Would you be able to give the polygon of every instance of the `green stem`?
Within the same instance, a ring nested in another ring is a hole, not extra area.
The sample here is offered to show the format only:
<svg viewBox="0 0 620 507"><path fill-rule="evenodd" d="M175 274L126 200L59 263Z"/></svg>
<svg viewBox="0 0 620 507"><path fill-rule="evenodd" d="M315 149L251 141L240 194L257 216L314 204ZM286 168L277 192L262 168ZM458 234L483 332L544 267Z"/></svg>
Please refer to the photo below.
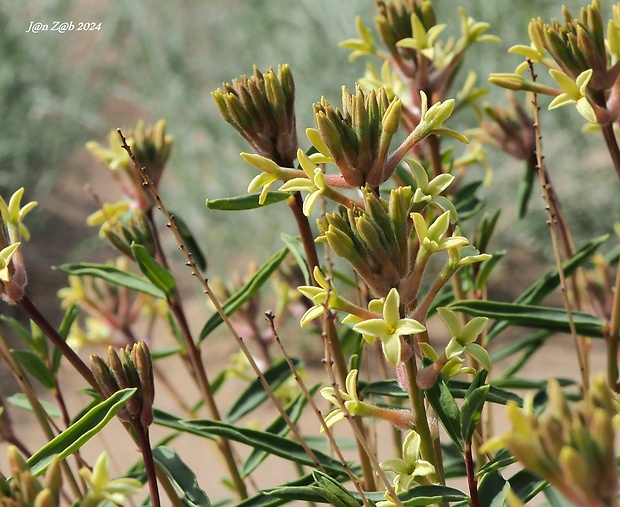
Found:
<svg viewBox="0 0 620 507"><path fill-rule="evenodd" d="M406 375L408 386L408 392L413 413L415 416L415 429L421 438L421 454L422 458L431 463L435 468L437 474L444 468L438 464L442 456L437 456L433 443L433 438L428 423L423 390L418 387L416 380L418 370L415 355L412 355L410 359L404 363L406 371ZM443 481L442 477L438 478Z"/></svg>

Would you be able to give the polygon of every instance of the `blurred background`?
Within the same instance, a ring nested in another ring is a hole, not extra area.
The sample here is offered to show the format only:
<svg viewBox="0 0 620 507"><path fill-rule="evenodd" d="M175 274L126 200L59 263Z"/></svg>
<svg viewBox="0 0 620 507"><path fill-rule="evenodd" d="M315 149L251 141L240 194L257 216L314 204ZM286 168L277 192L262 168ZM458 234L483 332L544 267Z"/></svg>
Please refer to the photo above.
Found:
<svg viewBox="0 0 620 507"><path fill-rule="evenodd" d="M161 192L166 203L183 202L182 215L202 242L214 273L239 265L224 252L245 250L245 231L252 230L257 250L266 250L261 259L275 249L281 231L293 232L287 214L269 209L262 211L270 220L255 220L253 215L209 211L204 204L205 199L244 193L254 171L237 156L249 147L219 116L209 93L236 76L288 62L296 80L298 124L302 146L309 146L302 131L313 124L312 104L322 97L339 104L341 85L351 88L364 72L365 59L348 62L348 51L337 46L339 41L356 36L354 21L358 13L374 29L374 3L370 0L238 0L125 2L76 0L32 1L9 0L0 5L0 190L5 197L24 184L27 188L26 198L40 201L40 208L29 217L34 239L24 252L41 266L41 276L31 276L32 291L54 298L55 292L47 283L62 283L65 277L48 269L53 264L82 259L87 252L101 248L96 230L83 226L85 217L98 207L84 187L87 183L104 201L117 199L111 179L83 148L89 138L107 144L107 133L116 127L132 127L139 118L151 123L163 117L176 141ZM591 237L598 233L596 215L613 201L614 177L604 155L596 156L604 146L598 136L580 134L581 119L571 107L545 114L542 121L564 126L544 138L547 161L571 220ZM459 33L459 18L454 5L462 6L473 18L491 23L489 32L502 38L501 48L489 43L477 44L464 65L478 71L478 83L483 85L489 72L512 72L521 59L505 52L512 44L528 42L527 25L533 13L547 20L562 16L559 1L506 2L435 0L438 19L449 24L447 32ZM503 221L514 222L513 190L524 168L489 148L496 179L488 194L504 208ZM536 194L532 214L514 227L504 241L539 250L541 243L530 239L546 232L542 202ZM101 22L100 31L26 33L31 21L49 23L56 20ZM504 90L495 89L485 98L491 102L505 102ZM576 14L583 2L572 0L566 3ZM474 117L455 128L472 128ZM584 166L575 163L577 153Z"/></svg>
<svg viewBox="0 0 620 507"><path fill-rule="evenodd" d="M0 194L7 199L19 186L27 186L24 201L37 200L40 206L27 218L33 239L24 249L33 299L58 321L57 289L67 284L65 275L51 270L51 266L74 261L105 261L111 253L98 238L98 229L85 227L85 218L99 208L91 194L116 202L120 197L105 168L98 165L83 146L91 138L105 145L110 129L133 127L140 118L151 124L164 117L176 142L161 188L163 201L186 220L209 258L209 277L245 272L248 260L263 262L281 246L280 232L296 233L288 213L276 206L252 213L226 213L207 210L204 199L243 194L256 172L238 156L249 147L221 118L209 94L224 82L251 72L254 64L261 70L288 62L295 78L297 94L297 120L301 145L308 149L303 130L313 125L312 104L323 96L338 105L343 84L352 89L364 72L366 60L348 61L349 51L338 47L339 41L356 36L354 16L359 15L374 31L374 2L370 0L181 0L177 1L5 0L0 4ZM610 220L596 220L602 213L619 219L618 183L599 135L581 133L582 118L570 107L546 113L547 99L543 98L544 151L547 163L578 245L609 230ZM494 169L494 181L488 189L488 211L503 208L496 248L510 248L495 284L514 291L516 272L526 284L551 266L546 215L540 193L536 189L527 218L516 222L516 189L525 167L489 147L489 160ZM505 1L479 0L433 0L438 19L450 25L445 33L459 34L459 17L454 5L463 7L472 18L492 24L489 33L501 36L502 44L477 44L464 64L478 73L478 84L483 86L490 72L513 72L522 58L505 53L512 44L528 44L527 25L533 14L547 20L561 16L561 2L549 0ZM54 20L101 23L100 31L26 33L32 21L52 24ZM504 90L492 89L485 99L492 103L506 103ZM474 116L463 116L452 128L465 129L477 126ZM564 2L576 14L586 1L568 0ZM199 295L199 290L187 275L186 283ZM455 94L466 77L464 72L454 89ZM606 17L612 6L603 1ZM204 319L204 306L199 306L200 320ZM8 313L11 309L3 305L0 312Z"/></svg>

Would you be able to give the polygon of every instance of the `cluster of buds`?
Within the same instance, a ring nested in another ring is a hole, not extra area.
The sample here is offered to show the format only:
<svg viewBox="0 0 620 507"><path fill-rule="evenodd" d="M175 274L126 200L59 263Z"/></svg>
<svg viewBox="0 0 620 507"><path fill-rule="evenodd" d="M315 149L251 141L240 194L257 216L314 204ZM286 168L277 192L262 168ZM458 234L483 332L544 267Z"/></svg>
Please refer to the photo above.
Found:
<svg viewBox="0 0 620 507"><path fill-rule="evenodd" d="M534 412L531 399L526 402L526 406L522 410L513 402L509 402L508 413L513 425L512 432L489 441L481 449L481 453L505 446L529 470L556 487L572 505L584 507L615 505L617 501L618 481L614 448L615 430L618 424L618 407L602 375L593 381L590 389L576 407L571 409L557 381L549 380L548 394L551 410L547 413L537 417Z"/></svg>
<svg viewBox="0 0 620 507"><path fill-rule="evenodd" d="M97 225L101 223L100 235L106 238L112 246L133 261L134 257L131 246L134 243L141 245L146 248L150 255L154 257L156 252L155 239L149 222L142 211L138 210L129 210L119 216L106 216L105 210L100 210L89 217L87 221L87 225Z"/></svg>
<svg viewBox="0 0 620 507"><path fill-rule="evenodd" d="M566 7L563 7L563 22L553 19L550 24L545 24L541 18L531 20L528 30L531 41L530 46L516 45L508 51L525 56L529 61L542 64L548 67L560 90L527 81L521 74L530 63L525 62L519 66L514 74L493 74L490 79L494 84L515 90L527 90L550 95L555 97L549 109L568 104L575 104L581 115L590 122L607 126L620 118L620 64L618 60L620 53L620 38L617 33L620 26L620 9L614 8L614 19L608 22L606 39L604 23L600 10L600 0L593 0L590 6L582 9L580 19L573 17Z"/></svg>
<svg viewBox="0 0 620 507"><path fill-rule="evenodd" d="M376 188L392 175L385 175L385 167L392 138L398 129L401 113L401 103L397 97L390 101L384 88L364 94L358 85L355 93L351 94L344 86L342 94L342 111L335 109L323 98L320 103L314 105L315 119L321 139L328 149L332 159L347 183L352 187L362 187L367 184Z"/></svg>
<svg viewBox="0 0 620 507"><path fill-rule="evenodd" d="M391 191L389 204L385 202L368 189L363 189L365 210L356 206L352 209L341 206L339 212L328 214L317 221L322 240L327 242L336 254L347 259L368 285L381 297L386 297L391 288L397 287L410 269L409 261L410 257L408 241L412 225L409 212L413 192L410 187L400 187Z"/></svg>
<svg viewBox="0 0 620 507"><path fill-rule="evenodd" d="M144 190L142 177L134 166L126 150L122 148L120 139L116 130L109 133L109 147L107 148L93 141L87 143L86 147L98 161L111 170L113 177L121 190L130 200L132 208L146 212L152 208L153 201L149 193ZM135 129L130 129L124 132L125 137L140 168L144 167L151 181L157 187L161 179L165 165L170 155L173 143L173 137L166 134L166 124L165 120L160 120L154 125L146 125L140 120Z"/></svg>
<svg viewBox="0 0 620 507"><path fill-rule="evenodd" d="M90 360L93 374L103 394L107 398L122 389L135 388L136 392L118 414L121 420L143 429L148 428L153 420L154 384L152 359L147 345L142 341L133 345L122 348L117 352L113 347L109 347L107 361L96 355L91 355Z"/></svg>
<svg viewBox="0 0 620 507"><path fill-rule="evenodd" d="M244 76L229 83L224 83L222 87L211 94L222 115L260 155L269 159L282 166L290 166L295 158L298 146L294 108L295 87L291 71L288 65L278 66L277 75L271 68L263 75L255 66L253 74L250 78Z"/></svg>
<svg viewBox="0 0 620 507"><path fill-rule="evenodd" d="M60 493L63 481L60 463L59 459L53 459L47 469L46 475L43 481L37 479L33 476L27 463L15 446L9 446L7 450L11 477L10 481L3 478L0 481L0 506L5 507L23 507L33 505L39 507L58 507L60 503Z"/></svg>
<svg viewBox="0 0 620 507"><path fill-rule="evenodd" d="M38 203L30 202L22 207L21 202L24 192L23 186L11 196L8 203L0 196L0 297L9 304L16 304L24 295L27 282L27 276L20 247L22 240L27 241L30 236L29 231L23 223L24 218Z"/></svg>
<svg viewBox="0 0 620 507"><path fill-rule="evenodd" d="M498 42L499 38L484 33L489 27L488 23L476 22L460 8L461 22L461 37L456 41L452 38L442 42L438 37L447 25L437 23L435 12L429 0L398 0L391 2L381 0L376 2L378 14L376 18L377 31L383 43L387 48L388 54L379 51L370 31L358 17L357 26L360 39L345 40L341 45L353 51L351 58L367 55L377 56L385 62L380 76L370 67L370 74L390 90L405 89L412 92L410 97L402 97L407 106L403 111L403 122L410 132L420 120L420 111L419 92L424 91L434 100L443 100L452 84L466 50L471 44L487 41ZM394 69L394 73L387 71L386 63ZM399 80L404 81L401 86Z"/></svg>

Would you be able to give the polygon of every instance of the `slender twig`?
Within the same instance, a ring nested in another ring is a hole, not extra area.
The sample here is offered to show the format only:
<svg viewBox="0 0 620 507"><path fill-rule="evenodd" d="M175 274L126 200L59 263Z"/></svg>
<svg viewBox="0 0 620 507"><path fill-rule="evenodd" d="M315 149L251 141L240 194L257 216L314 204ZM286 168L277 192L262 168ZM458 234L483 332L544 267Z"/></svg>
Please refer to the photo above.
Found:
<svg viewBox="0 0 620 507"><path fill-rule="evenodd" d="M188 356L202 396L210 412L211 417L216 420L221 420L218 408L198 349L191 335L185 315L172 296L168 298L169 307L179 325L185 343L188 350ZM122 143L122 147L128 154L136 170L143 180L143 184L148 190L160 209L166 216L168 226L174 231L175 237L190 260L192 255L187 252L173 218L165 209L156 189L149 177L145 168L139 165L121 130L116 129ZM248 496L246 486L239 472L230 443L227 439L218 437L216 441L223 457L239 497L243 500ZM197 274L198 270L194 263L193 268Z"/></svg>
<svg viewBox="0 0 620 507"><path fill-rule="evenodd" d="M341 451L332 432L330 427L326 424L325 420L313 399L308 389L292 361L290 359L282 343L275 327L274 317L271 312L267 312L266 317L269 323L276 341L287 363L293 374L295 380L318 419L322 429L327 437L331 447L340 461L355 488L359 493L365 507L369 507L370 505L359 482L355 476Z"/></svg>
<svg viewBox="0 0 620 507"><path fill-rule="evenodd" d="M377 456L373 453L365 436L362 422L359 417L354 416L349 413L340 394L339 385L334 374L333 363L330 359L330 348L327 342L327 337L324 336L325 342L325 358L324 363L327 375L330 382L339 407L343 412L355 435L358 446L363 447L364 453L360 453L360 459L364 458L368 463L375 467L376 472L392 498L398 507L404 507L401 501L398 497L392 485L381 468ZM366 489L375 490L374 479L371 468L370 473L372 480L371 484L365 483ZM322 319L330 318L325 312ZM365 482L368 475L364 474ZM362 467L364 470L364 465L362 461Z"/></svg>
<svg viewBox="0 0 620 507"><path fill-rule="evenodd" d="M589 387L589 379L588 366L586 358L586 348L584 340L577 334L571 306L567 292L566 283L558 241L557 226L557 220L555 212L555 205L550 193L550 186L546 178L546 173L543 160L542 143L542 137L540 123L540 110L537 100L537 94L534 93L532 99L534 119L534 124L536 144L536 169L538 173L548 216L548 223L550 227L550 234L557 268L560 280L561 291L565 309L566 309L569 327L575 343L583 387L587 391ZM533 82L537 79L533 68L533 64L530 60L530 71Z"/></svg>
<svg viewBox="0 0 620 507"><path fill-rule="evenodd" d="M129 154L135 167L138 168L143 179L145 187L149 190L159 209L167 220L167 225L171 231L182 253L186 259L186 264L191 271L193 276L197 279L211 302L248 361L252 369L274 405L285 422L289 427L317 468L322 468L316 457L294 425L267 381L263 373L258 366L246 344L236 331L210 286L207 279L203 278L184 243L175 222L174 218L165 207L145 169L139 166L120 129L117 129L123 147Z"/></svg>

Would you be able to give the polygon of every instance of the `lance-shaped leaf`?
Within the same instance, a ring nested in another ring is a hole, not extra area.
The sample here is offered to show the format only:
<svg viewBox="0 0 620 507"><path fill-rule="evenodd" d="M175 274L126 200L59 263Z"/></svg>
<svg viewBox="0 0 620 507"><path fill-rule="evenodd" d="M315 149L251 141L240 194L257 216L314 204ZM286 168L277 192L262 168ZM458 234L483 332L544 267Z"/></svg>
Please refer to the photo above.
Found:
<svg viewBox="0 0 620 507"><path fill-rule="evenodd" d="M514 325L552 330L567 333L571 332L568 316L566 310L559 308L546 307L487 301L471 300L462 300L449 305L450 309L474 316L484 316L492 319L505 320ZM572 311L572 317L578 334L591 337L602 338L604 333L605 322L596 316L584 312Z"/></svg>
<svg viewBox="0 0 620 507"><path fill-rule="evenodd" d="M169 297L174 294L176 286L176 281L172 273L162 266L153 258L145 247L139 244L133 243L131 249L135 259L141 271L153 284Z"/></svg>

